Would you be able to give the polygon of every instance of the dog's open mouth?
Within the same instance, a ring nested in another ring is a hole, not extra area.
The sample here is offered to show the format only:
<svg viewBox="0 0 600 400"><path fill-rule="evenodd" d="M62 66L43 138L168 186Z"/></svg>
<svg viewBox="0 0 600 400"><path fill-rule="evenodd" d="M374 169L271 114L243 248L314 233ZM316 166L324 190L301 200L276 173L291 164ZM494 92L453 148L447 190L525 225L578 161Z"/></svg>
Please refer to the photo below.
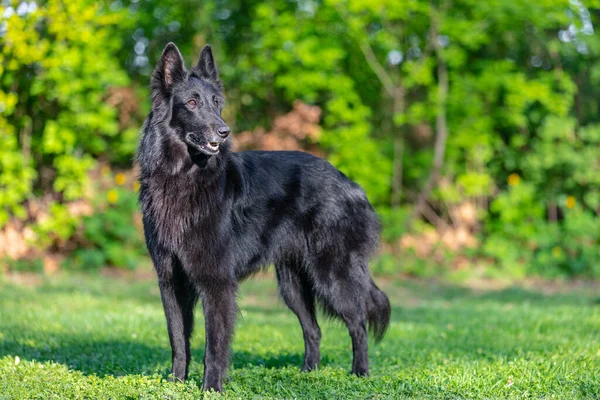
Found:
<svg viewBox="0 0 600 400"><path fill-rule="evenodd" d="M200 146L207 149L210 151L218 151L220 143L218 142L208 142L203 144Z"/></svg>
<svg viewBox="0 0 600 400"><path fill-rule="evenodd" d="M189 143L193 145L196 149L208 155L215 155L219 153L220 146L221 142L209 141L202 141L194 134L188 134L187 137Z"/></svg>

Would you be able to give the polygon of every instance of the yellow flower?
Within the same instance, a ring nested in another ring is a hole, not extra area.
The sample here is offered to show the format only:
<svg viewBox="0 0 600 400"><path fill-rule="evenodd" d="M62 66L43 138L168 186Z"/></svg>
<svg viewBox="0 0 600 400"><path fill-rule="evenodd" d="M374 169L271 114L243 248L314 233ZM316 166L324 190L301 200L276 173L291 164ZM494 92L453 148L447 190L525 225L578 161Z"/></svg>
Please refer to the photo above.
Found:
<svg viewBox="0 0 600 400"><path fill-rule="evenodd" d="M140 185L139 181L135 181L133 187L135 192L139 191L141 185Z"/></svg>
<svg viewBox="0 0 600 400"><path fill-rule="evenodd" d="M112 189L107 192L107 199L110 204L114 204L117 202L118 198L118 194L116 190Z"/></svg>
<svg viewBox="0 0 600 400"><path fill-rule="evenodd" d="M562 249L558 246L556 246L552 248L552 256L555 258L560 258L562 255Z"/></svg>
<svg viewBox="0 0 600 400"><path fill-rule="evenodd" d="M567 208L571 209L575 207L576 203L576 199L572 196L568 196L565 201L565 204Z"/></svg>
<svg viewBox="0 0 600 400"><path fill-rule="evenodd" d="M519 184L520 182L520 177L518 174L514 173L513 173L509 175L507 181L510 186L515 186Z"/></svg>
<svg viewBox="0 0 600 400"><path fill-rule="evenodd" d="M126 180L126 175L120 172L115 175L115 183L116 181L117 185L121 185L125 184Z"/></svg>

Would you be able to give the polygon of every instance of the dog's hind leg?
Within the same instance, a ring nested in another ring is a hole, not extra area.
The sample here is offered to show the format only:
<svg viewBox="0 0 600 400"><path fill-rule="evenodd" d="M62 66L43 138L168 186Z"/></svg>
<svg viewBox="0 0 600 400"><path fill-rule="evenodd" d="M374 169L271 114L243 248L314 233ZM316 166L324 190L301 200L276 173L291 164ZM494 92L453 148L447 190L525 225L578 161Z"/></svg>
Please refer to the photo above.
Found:
<svg viewBox="0 0 600 400"><path fill-rule="evenodd" d="M196 289L189 281L178 262L171 256L154 254L153 259L157 270L161 297L167 321L167 325L172 352L172 380L179 380L183 381L187 379L189 363L191 359L190 338L192 334L194 319L194 309L198 296Z"/></svg>
<svg viewBox="0 0 600 400"><path fill-rule="evenodd" d="M368 276L364 276L364 269L351 262L347 264L339 258L329 257L327 261L333 261L333 265L319 265L320 271L328 271L328 274L322 275L316 286L318 299L323 303L326 312L343 320L347 327L351 338L353 355L352 373L358 376L368 376L369 372L368 362L367 313L365 296L368 292L365 284L369 282Z"/></svg>
<svg viewBox="0 0 600 400"><path fill-rule="evenodd" d="M339 312L348 329L352 342L353 356L352 373L358 376L369 376L368 357L367 328L366 325L366 313L362 304L357 303L345 311ZM353 312L350 310L352 309L356 310Z"/></svg>
<svg viewBox="0 0 600 400"><path fill-rule="evenodd" d="M320 348L321 332L317 320L315 310L315 300L312 286L306 277L298 270L294 269L294 265L286 265L280 264L276 266L276 273L281 296L287 305L297 316L302 328L305 345L305 356L302 371L307 371L314 370L320 362Z"/></svg>
<svg viewBox="0 0 600 400"><path fill-rule="evenodd" d="M357 296L353 296L347 291L348 297L344 298L338 297L333 301L331 305L341 317L348 329L352 341L353 361L351 372L358 376L369 376L368 357L367 326L366 325L366 313L364 301Z"/></svg>

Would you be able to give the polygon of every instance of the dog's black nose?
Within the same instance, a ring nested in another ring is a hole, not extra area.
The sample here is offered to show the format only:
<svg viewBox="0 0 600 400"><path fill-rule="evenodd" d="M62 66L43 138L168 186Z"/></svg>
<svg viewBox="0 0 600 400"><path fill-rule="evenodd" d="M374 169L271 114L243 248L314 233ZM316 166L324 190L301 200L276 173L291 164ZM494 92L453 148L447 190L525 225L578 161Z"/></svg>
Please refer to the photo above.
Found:
<svg viewBox="0 0 600 400"><path fill-rule="evenodd" d="M230 133L230 128L227 126L222 126L217 129L218 134L223 138L226 138Z"/></svg>

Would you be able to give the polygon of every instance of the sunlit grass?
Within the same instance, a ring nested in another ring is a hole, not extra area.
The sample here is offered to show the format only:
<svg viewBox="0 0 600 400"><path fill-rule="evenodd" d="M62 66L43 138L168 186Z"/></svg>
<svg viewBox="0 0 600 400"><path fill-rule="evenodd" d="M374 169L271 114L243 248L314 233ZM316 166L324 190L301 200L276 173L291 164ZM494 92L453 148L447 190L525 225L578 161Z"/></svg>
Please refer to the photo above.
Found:
<svg viewBox="0 0 600 400"><path fill-rule="evenodd" d="M600 305L590 289L552 295L516 288L499 291L474 292L463 288L423 283L382 283L393 302L393 321L386 337L381 343L370 347L371 377L363 380L349 375L351 347L347 332L340 324L323 320L322 366L312 374L299 372L303 354L302 336L296 317L278 300L273 280L261 278L243 284L232 363L224 394L228 398L461 398L600 398ZM203 321L198 317L190 379L186 384L166 383L170 366L170 352L164 317L156 284L152 281L140 282L81 275L40 282L35 286L0 283L0 399L51 398L196 398L201 395L203 338Z"/></svg>

